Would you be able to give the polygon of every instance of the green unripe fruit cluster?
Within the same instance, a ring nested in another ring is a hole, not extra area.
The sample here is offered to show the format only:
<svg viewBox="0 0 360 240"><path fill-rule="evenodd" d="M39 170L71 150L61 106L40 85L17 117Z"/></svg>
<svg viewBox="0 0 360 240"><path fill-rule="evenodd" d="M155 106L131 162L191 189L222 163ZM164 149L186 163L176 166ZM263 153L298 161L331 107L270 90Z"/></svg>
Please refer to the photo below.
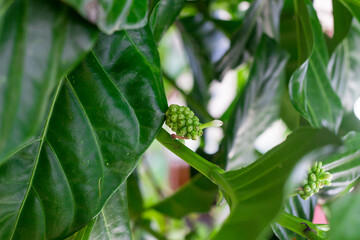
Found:
<svg viewBox="0 0 360 240"><path fill-rule="evenodd" d="M308 173L308 177L303 181L302 190L298 190L298 195L299 193L300 197L306 200L314 194L316 193L326 185L331 185L332 174L328 173L330 172L325 172L324 168L322 168L322 162L315 162L313 166L309 171Z"/></svg>
<svg viewBox="0 0 360 240"><path fill-rule="evenodd" d="M200 127L201 123L199 122L199 118L195 116L193 111L191 111L188 107L176 105L177 104L172 104L167 110L165 114L166 118L166 125L172 129L172 131L176 132L176 135L190 139L196 140L203 135L203 131Z"/></svg>

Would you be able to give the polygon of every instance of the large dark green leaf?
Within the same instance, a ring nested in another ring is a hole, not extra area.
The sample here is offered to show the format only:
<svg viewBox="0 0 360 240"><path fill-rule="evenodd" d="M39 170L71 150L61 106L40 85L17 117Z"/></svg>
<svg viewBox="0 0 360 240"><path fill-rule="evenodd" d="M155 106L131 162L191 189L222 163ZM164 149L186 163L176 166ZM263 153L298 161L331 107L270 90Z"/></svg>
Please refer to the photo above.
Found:
<svg viewBox="0 0 360 240"><path fill-rule="evenodd" d="M290 80L289 86L290 96L295 109L307 120L315 127L326 127L337 133L342 117L342 106L339 98L331 86L326 69L328 62L328 57L326 45L324 41L320 24L315 11L312 6L308 1L298 1L298 11L297 13L301 22L307 22L310 24L299 30L300 34L306 38L304 45L306 45L311 49L311 53L308 59L295 71Z"/></svg>
<svg viewBox="0 0 360 240"><path fill-rule="evenodd" d="M151 14L150 21L150 25L152 29L153 33L154 36L157 42L160 41L160 40L162 36L173 22L174 22L177 16L178 16L186 1L187 0L161 0L155 7Z"/></svg>
<svg viewBox="0 0 360 240"><path fill-rule="evenodd" d="M249 77L247 84L242 93L241 97L237 100L235 108L226 126L225 141L226 150L228 157L228 169L233 169L246 166L257 159L254 153L254 141L274 120L278 118L279 114L279 107L283 90L285 85L284 80L285 67L288 57L286 53L278 46L274 40L264 36L258 48L252 68Z"/></svg>
<svg viewBox="0 0 360 240"><path fill-rule="evenodd" d="M306 172L306 165L315 160L330 153L336 149L336 145L340 144L340 140L328 131L308 128L302 128L294 132L281 144L271 150L248 167L233 171L222 173L212 174L214 181L218 183L221 190L230 206L230 214L217 234L213 239L232 239L236 236L240 236L245 239L258 239L264 232L281 208L283 199L294 190L296 184L300 182L301 176Z"/></svg>
<svg viewBox="0 0 360 240"><path fill-rule="evenodd" d="M360 21L360 2L357 0L337 0L340 2L346 7L347 7L350 12Z"/></svg>
<svg viewBox="0 0 360 240"><path fill-rule="evenodd" d="M325 170L333 174L332 185L330 186L325 186L321 194L328 196L332 196L336 195L340 193L349 186L356 182L355 181L359 179L360 175L360 154L359 150L360 142L360 133L351 132L343 138L344 144L344 148L340 151L330 156L323 161L324 167Z"/></svg>
<svg viewBox="0 0 360 240"><path fill-rule="evenodd" d="M42 135L8 157L0 167L0 208L6 210L0 212L0 239L49 239L65 237L80 229L99 213L110 196L128 176L137 164L137 160L152 142L163 122L163 113L167 107L159 67L159 58L150 28L147 27L139 30L119 32L112 36L101 36L96 47L74 71L64 80L58 86Z"/></svg>
<svg viewBox="0 0 360 240"><path fill-rule="evenodd" d="M336 91L340 98L344 109L348 112L352 112L354 104L356 100L360 95L360 82L359 78L360 74L360 25L358 21L354 19L348 34L346 38L342 41L336 49L332 56L328 66L329 75L331 80L331 84Z"/></svg>
<svg viewBox="0 0 360 240"><path fill-rule="evenodd" d="M205 177L199 174L175 193L169 197L160 202L152 207L157 211L174 218L181 218L185 216L190 213L197 212L208 212L214 202L216 194L218 193L218 188Z"/></svg>
<svg viewBox="0 0 360 240"><path fill-rule="evenodd" d="M248 9L241 28L233 35L230 48L228 50L217 63L215 72L217 77L221 80L224 77L227 70L237 67L242 63L247 60L248 54L254 52L260 40L263 33L267 34L273 38L278 39L279 37L279 31L280 15L283 4L283 0L254 0L249 9Z"/></svg>
<svg viewBox="0 0 360 240"><path fill-rule="evenodd" d="M354 239L354 240L359 238L359 232L360 220L359 216L360 208L360 192L355 192L343 197L338 199L330 205L330 211L331 217L330 222L331 226L330 233L331 239L346 239L350 240Z"/></svg>
<svg viewBox="0 0 360 240"><path fill-rule="evenodd" d="M104 33L111 34L117 30L137 28L143 27L147 22L148 0L124 0L120 1L116 0L63 0L68 4L78 11L81 15L89 21L97 25Z"/></svg>
<svg viewBox="0 0 360 240"><path fill-rule="evenodd" d="M312 196L309 200L304 200L298 195L288 199L285 203L284 210L292 215L311 222L313 218L314 214L314 212L317 202L317 198L316 196ZM272 228L277 237L281 240L295 239L300 240L305 240L307 239L299 235L294 232L287 229L276 223L274 223L273 225L272 223Z"/></svg>
<svg viewBox="0 0 360 240"><path fill-rule="evenodd" d="M51 95L62 77L83 57L93 44L96 38L96 29L79 17L71 8L67 7L56 1L34 0L16 0L0 19L0 50L1 54L0 61L0 163L30 142L34 140L44 119L49 103Z"/></svg>

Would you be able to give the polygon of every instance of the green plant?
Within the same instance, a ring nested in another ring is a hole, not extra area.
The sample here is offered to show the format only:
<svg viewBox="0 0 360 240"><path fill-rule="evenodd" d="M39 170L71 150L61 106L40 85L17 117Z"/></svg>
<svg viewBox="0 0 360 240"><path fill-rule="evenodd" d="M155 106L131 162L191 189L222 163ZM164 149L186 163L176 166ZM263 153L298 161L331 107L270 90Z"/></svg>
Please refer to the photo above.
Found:
<svg viewBox="0 0 360 240"><path fill-rule="evenodd" d="M244 11L244 1L204 0L193 1L179 0L88 1L82 0L1 0L0 8L0 239L123 239L140 238L149 234L158 239L172 239L163 221L169 218L186 220L190 228L182 220L178 224L187 231L181 239L269 239L358 239L360 197L357 191L360 173L360 124L353 111L353 106L360 93L358 76L360 72L360 2L353 0L333 0L334 32L332 38L324 34L312 3L307 0L252 0ZM140 159L155 139L194 168L189 182L173 194L150 206L145 204L138 173L135 169ZM201 122L210 122L215 118L208 112L211 83L222 81L230 69L237 73L236 95L227 109L222 109L223 137L215 154L206 154L204 150L210 140L201 136L208 134ZM262 152L255 146L255 140L277 120L282 120L287 126L287 139L270 150ZM204 234L191 213L208 213L223 196L230 209L228 217L219 225L206 224ZM171 107L169 111L165 90L179 92L186 102L184 119L179 119L179 108ZM323 208L328 210L329 225L319 225L311 223L317 199L322 198ZM193 88L186 90L177 85L179 76L186 71L193 73ZM197 152L191 151L179 138L200 139ZM322 162L322 166L316 165L302 190L297 190L314 161ZM180 54L170 43L173 36L180 36L184 47ZM162 127L164 122L177 134L174 138ZM332 174L332 185L319 189L328 183ZM297 191L302 197L291 195ZM225 12L226 18L218 17ZM183 54L188 60L181 61Z"/></svg>

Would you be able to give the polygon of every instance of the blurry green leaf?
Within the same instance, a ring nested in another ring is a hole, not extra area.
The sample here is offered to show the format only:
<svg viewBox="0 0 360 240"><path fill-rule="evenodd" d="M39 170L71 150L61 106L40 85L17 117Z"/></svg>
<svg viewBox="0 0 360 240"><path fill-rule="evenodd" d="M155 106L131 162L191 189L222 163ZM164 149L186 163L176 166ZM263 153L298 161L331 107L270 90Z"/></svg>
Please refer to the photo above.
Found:
<svg viewBox="0 0 360 240"><path fill-rule="evenodd" d="M354 240L359 238L359 232L360 220L359 216L360 208L360 192L355 192L338 199L330 205L330 215L331 213L330 226L331 226L330 233L331 239L354 239Z"/></svg>
<svg viewBox="0 0 360 240"><path fill-rule="evenodd" d="M155 7L151 14L150 21L150 25L154 36L156 41L158 42L170 26L175 20L177 16L178 16L186 1L187 0L160 0L158 4Z"/></svg>
<svg viewBox="0 0 360 240"><path fill-rule="evenodd" d="M218 62L216 65L215 73L218 79L222 80L228 70L237 67L246 60L249 51L254 52L260 40L263 33L264 33L275 39L279 39L279 25L280 15L283 4L283 0L254 0L247 11L241 27L232 37L231 46Z"/></svg>
<svg viewBox="0 0 360 240"><path fill-rule="evenodd" d="M177 25L180 31L188 57L190 66L192 70L194 78L194 86L191 95L193 99L206 109L207 104L210 96L208 90L210 82L214 79L214 63L219 60L222 55L226 52L229 46L229 40L221 30L217 29L214 23L204 18L203 14L197 14L197 15L180 19L179 23ZM194 109L195 113L199 116L201 121L206 121L209 119L205 119Z"/></svg>
<svg viewBox="0 0 360 240"><path fill-rule="evenodd" d="M300 118L299 114L294 108L291 102L290 97L288 91L284 91L281 102L281 106L280 111L281 118L286 124L289 129L292 130L296 129L299 126L300 122Z"/></svg>
<svg viewBox="0 0 360 240"><path fill-rule="evenodd" d="M313 196L307 200L304 200L298 195L295 196L290 198L285 202L284 210L292 215L308 221L311 222L313 218L314 214L314 212L317 202L317 197ZM305 240L308 238L305 238L299 235L294 232L287 229L276 223L272 223L272 228L277 237L281 240L296 239L301 240Z"/></svg>
<svg viewBox="0 0 360 240"><path fill-rule="evenodd" d="M334 151L341 142L338 138L327 130L323 129L302 128L295 131L281 144L269 151L255 162L245 168L233 171L222 173L213 174L214 181L218 183L230 207L230 214L219 231L213 239L233 239L234 236L240 236L244 239L257 239L261 236L264 237L264 231L280 211L284 198L294 190L296 185L301 181L301 177L306 171L306 165L322 156L325 156Z"/></svg>
<svg viewBox="0 0 360 240"><path fill-rule="evenodd" d="M128 177L127 182L127 192L128 202L129 214L131 219L136 219L140 217L144 209L144 206L143 199L139 184L138 172L136 168L135 171Z"/></svg>
<svg viewBox="0 0 360 240"><path fill-rule="evenodd" d="M143 27L147 22L148 0L124 0L120 1L114 0L64 0L64 2L68 4L81 14L84 18L98 26L100 30L107 34L111 34L119 30L137 28Z"/></svg>
<svg viewBox="0 0 360 240"><path fill-rule="evenodd" d="M354 183L360 176L360 154L359 150L360 142L360 133L355 132L351 132L343 138L344 143L344 147L338 152L328 157L323 160L324 169L329 172L333 175L332 184L331 186L325 186L321 194L325 196L332 196L336 195L340 193L346 188L350 185Z"/></svg>
<svg viewBox="0 0 360 240"><path fill-rule="evenodd" d="M349 11L353 14L353 16L357 18L360 23L360 2L357 0L337 0L340 2L346 7L347 7Z"/></svg>
<svg viewBox="0 0 360 240"><path fill-rule="evenodd" d="M247 166L257 158L254 152L254 142L257 137L270 126L271 123L279 117L280 105L281 98L284 87L284 73L285 67L288 57L286 53L278 46L274 40L264 36L258 48L252 68L249 76L247 84L237 101L232 114L228 122L225 122L225 138L224 138L226 150L228 157L228 164L227 169L234 169Z"/></svg>
<svg viewBox="0 0 360 240"><path fill-rule="evenodd" d="M221 29L228 37L231 37L239 28L242 24L243 21L241 20L229 20L215 19L211 19L211 21L215 24L217 28Z"/></svg>
<svg viewBox="0 0 360 240"><path fill-rule="evenodd" d="M152 207L159 212L171 217L180 219L190 213L197 212L208 212L214 202L216 194L218 193L218 187L201 174L198 174L189 182L182 187L172 195Z"/></svg>
<svg viewBox="0 0 360 240"><path fill-rule="evenodd" d="M0 3L0 16L3 14L14 1L15 0L1 0Z"/></svg>
<svg viewBox="0 0 360 240"><path fill-rule="evenodd" d="M342 4L337 0L332 0L333 9L334 25L334 33L330 42L330 52L333 52L340 42L345 38L348 33L352 20L352 16L348 9Z"/></svg>
<svg viewBox="0 0 360 240"><path fill-rule="evenodd" d="M41 136L31 142L6 159L0 167L0 209L4 209L0 214L0 239L52 239L68 236L83 227L97 215L107 200L133 170L139 158L152 142L163 123L163 118L167 105L161 79L159 58L150 28L147 27L139 30L118 32L112 36L102 35L94 49L58 87Z"/></svg>
<svg viewBox="0 0 360 240"><path fill-rule="evenodd" d="M360 26L359 22L354 19L348 34L346 38L341 42L334 52L329 63L328 68L330 78L333 89L335 89L341 100L343 108L348 112L353 112L353 107L356 100L360 95L360 78L359 80L360 72Z"/></svg>
<svg viewBox="0 0 360 240"><path fill-rule="evenodd" d="M311 53L309 57L291 77L289 85L290 97L295 108L304 118L310 122L313 127L327 127L336 133L340 125L343 113L341 103L339 98L331 86L326 70L328 59L327 49L323 37L321 27L317 18L316 13L309 2L298 1L299 9L297 13L302 21L303 22L309 22L309 28L303 28L304 32L300 32L300 35L304 35L308 41L304 44L306 45L311 44L308 42L313 42ZM307 14L310 18L307 19Z"/></svg>
<svg viewBox="0 0 360 240"><path fill-rule="evenodd" d="M0 18L0 50L1 54L0 61L0 163L32 141L37 138L40 127L44 120L51 96L55 88L67 72L75 66L96 41L96 29L82 19L70 8L56 1L30 0L25 3L20 0L13 2L9 9Z"/></svg>

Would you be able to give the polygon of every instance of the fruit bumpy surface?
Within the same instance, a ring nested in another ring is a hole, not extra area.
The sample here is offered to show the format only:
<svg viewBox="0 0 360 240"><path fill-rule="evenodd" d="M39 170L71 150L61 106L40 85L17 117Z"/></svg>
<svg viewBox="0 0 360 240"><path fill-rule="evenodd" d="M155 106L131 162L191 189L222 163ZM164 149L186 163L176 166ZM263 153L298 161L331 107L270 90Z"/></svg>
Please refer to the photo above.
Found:
<svg viewBox="0 0 360 240"><path fill-rule="evenodd" d="M172 129L172 131L176 132L176 135L182 137L189 139L196 140L203 135L203 131L200 126L199 118L195 116L194 112L190 110L190 108L184 106L180 106L173 103L167 110L165 114L166 118L166 125Z"/></svg>
<svg viewBox="0 0 360 240"><path fill-rule="evenodd" d="M332 174L328 173L330 172L325 172L324 168L322 168L322 162L315 162L312 168L310 169L307 177L303 182L302 190L298 190L298 195L305 200L307 199L324 187L324 185L331 185Z"/></svg>

